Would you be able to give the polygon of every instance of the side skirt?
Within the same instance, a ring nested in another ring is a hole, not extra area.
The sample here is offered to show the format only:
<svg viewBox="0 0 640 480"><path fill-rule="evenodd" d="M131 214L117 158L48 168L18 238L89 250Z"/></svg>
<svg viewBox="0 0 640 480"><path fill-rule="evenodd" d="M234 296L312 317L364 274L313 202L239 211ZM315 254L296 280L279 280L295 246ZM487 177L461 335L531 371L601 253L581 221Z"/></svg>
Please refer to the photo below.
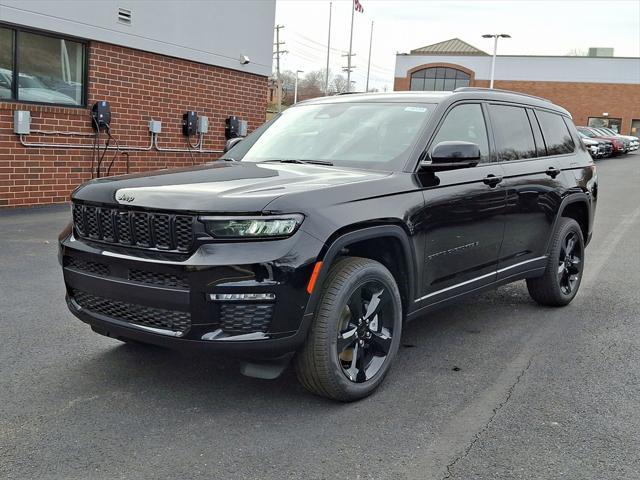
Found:
<svg viewBox="0 0 640 480"><path fill-rule="evenodd" d="M407 321L411 321L437 309L454 304L467 297L495 289L500 286L524 279L540 276L544 273L546 267L538 267L513 274L499 279L491 283L474 288L465 292L461 292L436 302L421 306L408 313L406 317Z"/></svg>

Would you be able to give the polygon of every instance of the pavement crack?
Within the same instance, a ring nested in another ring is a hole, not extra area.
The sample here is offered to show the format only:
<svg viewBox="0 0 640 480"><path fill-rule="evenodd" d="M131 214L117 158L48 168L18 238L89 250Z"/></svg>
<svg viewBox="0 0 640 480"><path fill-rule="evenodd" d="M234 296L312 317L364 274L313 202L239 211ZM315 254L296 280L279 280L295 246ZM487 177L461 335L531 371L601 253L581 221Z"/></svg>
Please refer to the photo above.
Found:
<svg viewBox="0 0 640 480"><path fill-rule="evenodd" d="M516 387L531 366L535 355L535 353L528 361L526 366L522 369L508 389L504 400L494 407L491 415L487 422L477 431L472 439L462 452L462 453L453 459L446 467L446 473L442 478L442 480L451 479L453 474L452 469L457 463L467 457L475 445L481 437L488 429L501 409L509 402Z"/></svg>

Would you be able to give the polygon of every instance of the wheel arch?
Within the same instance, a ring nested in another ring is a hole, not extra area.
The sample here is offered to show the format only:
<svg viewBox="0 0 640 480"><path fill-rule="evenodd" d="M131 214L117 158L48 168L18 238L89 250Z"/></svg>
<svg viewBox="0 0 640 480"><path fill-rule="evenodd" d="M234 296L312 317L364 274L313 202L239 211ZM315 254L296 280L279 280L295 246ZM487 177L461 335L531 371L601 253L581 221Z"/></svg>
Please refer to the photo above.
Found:
<svg viewBox="0 0 640 480"><path fill-rule="evenodd" d="M589 196L585 193L574 193L564 198L558 209L558 214L554 221L552 232L556 232L557 224L560 218L573 218L579 225L583 234L585 245L588 243L589 237L591 219L589 210L590 208ZM550 238L546 250L547 252L550 246Z"/></svg>
<svg viewBox="0 0 640 480"><path fill-rule="evenodd" d="M408 308L412 303L415 293L416 266L414 249L405 229L399 225L393 224L380 225L363 227L357 227L348 231L338 231L331 236L326 248L317 259L323 262L305 311L305 315L314 312L320 297L322 286L331 267L339 257L344 255L368 258L378 261L387 267L394 276L401 293L403 308L403 313L406 317Z"/></svg>

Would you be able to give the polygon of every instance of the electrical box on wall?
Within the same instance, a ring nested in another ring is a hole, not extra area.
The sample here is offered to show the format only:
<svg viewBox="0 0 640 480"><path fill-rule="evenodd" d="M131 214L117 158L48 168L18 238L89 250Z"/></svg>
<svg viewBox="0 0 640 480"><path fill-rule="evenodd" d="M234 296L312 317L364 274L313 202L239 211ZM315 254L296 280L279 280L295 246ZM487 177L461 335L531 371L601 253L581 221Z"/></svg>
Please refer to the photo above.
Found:
<svg viewBox="0 0 640 480"><path fill-rule="evenodd" d="M243 137L247 135L247 121L239 119L237 116L229 116L225 122L225 136L227 140L232 138Z"/></svg>
<svg viewBox="0 0 640 480"><path fill-rule="evenodd" d="M93 129L97 131L103 129L108 129L110 125L111 121L111 112L109 102L105 101L101 101L94 103L92 109L92 125Z"/></svg>
<svg viewBox="0 0 640 480"><path fill-rule="evenodd" d="M151 120L150 120L148 125L150 134L151 133L157 134L161 133L161 121Z"/></svg>
<svg viewBox="0 0 640 480"><path fill-rule="evenodd" d="M198 133L203 134L207 133L208 131L209 122L208 117L204 116L199 116L197 119L197 129Z"/></svg>
<svg viewBox="0 0 640 480"><path fill-rule="evenodd" d="M26 135L30 134L30 128L31 120L30 111L14 111L14 133L20 135Z"/></svg>
<svg viewBox="0 0 640 480"><path fill-rule="evenodd" d="M183 135L187 136L191 136L197 134L197 112L193 111L188 111L183 114L182 125L182 131Z"/></svg>

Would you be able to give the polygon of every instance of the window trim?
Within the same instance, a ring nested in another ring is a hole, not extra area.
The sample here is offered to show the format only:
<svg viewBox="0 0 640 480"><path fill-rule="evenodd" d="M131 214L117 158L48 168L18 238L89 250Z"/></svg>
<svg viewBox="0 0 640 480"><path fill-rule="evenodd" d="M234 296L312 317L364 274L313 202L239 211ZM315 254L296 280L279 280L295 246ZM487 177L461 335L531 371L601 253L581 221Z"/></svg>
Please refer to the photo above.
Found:
<svg viewBox="0 0 640 480"><path fill-rule="evenodd" d="M9 103L18 103L23 104L82 109L87 108L88 102L89 66L89 41L85 39L80 38L69 35L57 33L52 31L36 29L6 22L0 22L0 28L5 28L11 30L13 35L12 74L12 85L11 92L12 98L6 99L0 99L0 102ZM81 44L83 51L82 97L80 104L56 103L43 102L23 100L18 99L18 70L19 60L18 45L20 32L35 34L61 40L66 40Z"/></svg>

